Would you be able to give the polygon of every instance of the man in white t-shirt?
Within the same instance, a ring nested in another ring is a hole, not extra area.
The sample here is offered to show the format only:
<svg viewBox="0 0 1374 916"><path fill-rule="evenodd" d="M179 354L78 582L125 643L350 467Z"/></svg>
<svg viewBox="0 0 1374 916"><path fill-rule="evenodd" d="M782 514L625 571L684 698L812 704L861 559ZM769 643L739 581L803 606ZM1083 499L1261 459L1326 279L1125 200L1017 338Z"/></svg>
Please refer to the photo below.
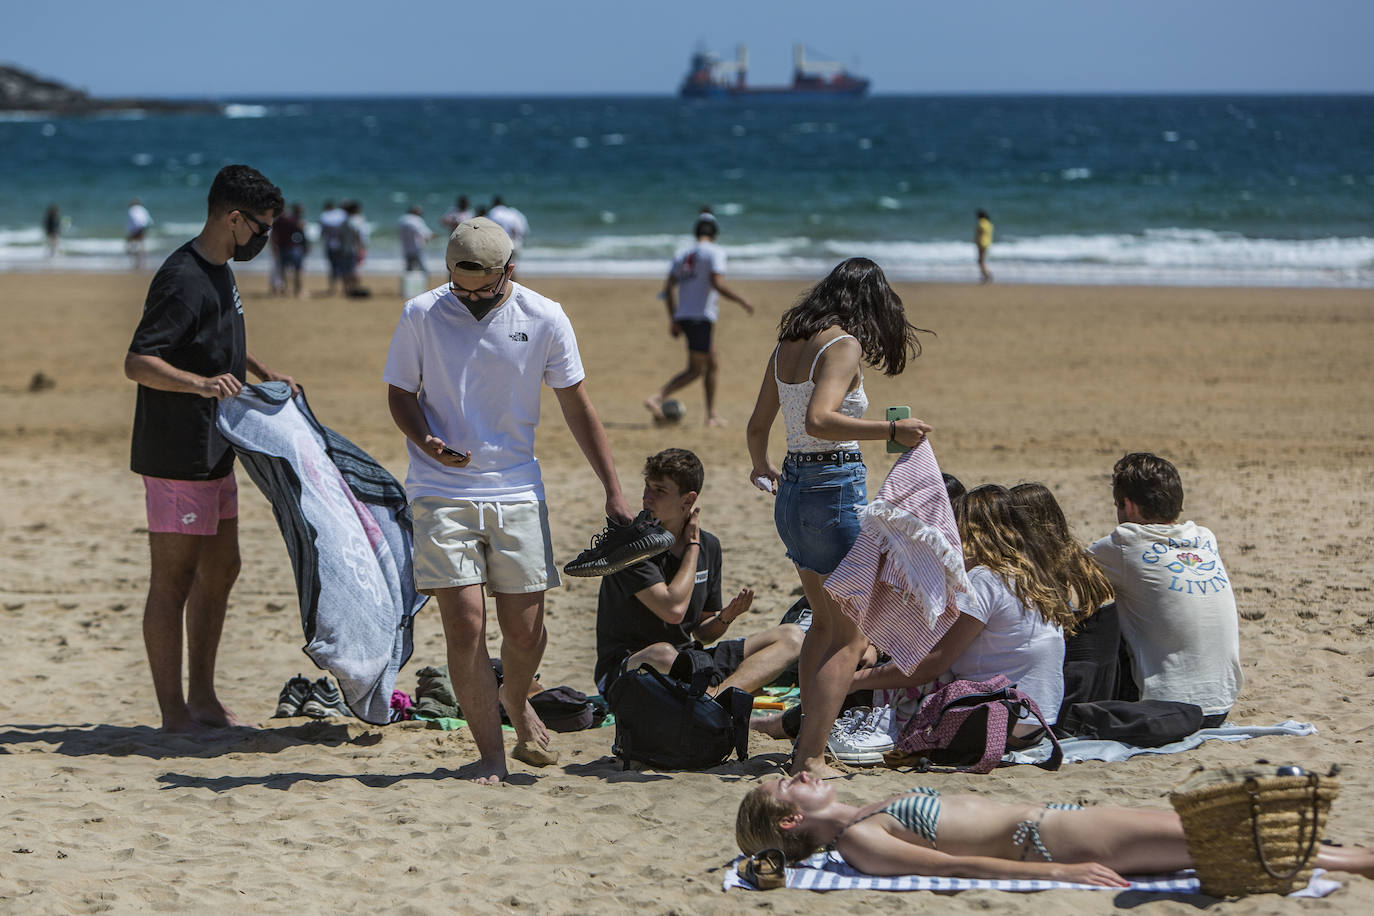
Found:
<svg viewBox="0 0 1374 916"><path fill-rule="evenodd" d="M418 204L413 206L398 220L397 231L404 259L404 271L417 270L428 275L423 261L424 246L433 238L434 234L424 220L422 207Z"/></svg>
<svg viewBox="0 0 1374 916"><path fill-rule="evenodd" d="M508 775L497 698L515 727L517 743L512 756L537 767L557 762L546 728L525 699L548 640L543 621L544 591L561 583L554 561L543 486L534 447L542 381L554 390L567 425L604 489L607 516L620 525L632 519L619 485L606 435L584 385L584 373L573 330L560 305L512 281L512 244L505 232L490 219L478 218L460 224L450 237L445 257L452 281L406 302L391 342L384 373L392 417L406 437L409 462L406 485L414 518L416 586L437 598L445 631L450 677L481 757L462 774L480 783L497 783ZM487 653L484 587L494 596L502 638L503 681L499 689Z"/></svg>
<svg viewBox="0 0 1374 916"><path fill-rule="evenodd" d="M529 232L529 224L525 216L520 210L505 204L502 197L498 195L493 197L491 205L486 216L504 230L510 238L513 246L513 261L518 261L521 255L525 239Z"/></svg>
<svg viewBox="0 0 1374 916"><path fill-rule="evenodd" d="M694 226L695 242L677 253L670 267L661 296L664 300L670 317L670 332L673 337L684 336L687 344L687 366L665 383L659 391L645 400L644 404L658 423L668 422L661 405L669 395L699 378L703 378L707 426L717 426L723 424L715 411L718 364L713 341L714 326L718 318L718 300L721 295L737 303L750 315L755 309L745 298L726 286L722 279L726 270L726 253L715 241L719 228L716 218L704 209L698 216Z"/></svg>
<svg viewBox="0 0 1374 916"><path fill-rule="evenodd" d="M1218 552L1213 532L1190 521L1177 522L1183 506L1183 488L1176 468L1166 460L1149 453L1131 453L1119 460L1113 468L1113 496L1120 525L1108 536L1092 544L1088 550L1105 571L1114 588L1123 638L1129 649L1132 672L1141 699L1194 703L1202 708L1204 728L1223 724L1244 682L1239 656L1238 617L1233 590Z"/></svg>

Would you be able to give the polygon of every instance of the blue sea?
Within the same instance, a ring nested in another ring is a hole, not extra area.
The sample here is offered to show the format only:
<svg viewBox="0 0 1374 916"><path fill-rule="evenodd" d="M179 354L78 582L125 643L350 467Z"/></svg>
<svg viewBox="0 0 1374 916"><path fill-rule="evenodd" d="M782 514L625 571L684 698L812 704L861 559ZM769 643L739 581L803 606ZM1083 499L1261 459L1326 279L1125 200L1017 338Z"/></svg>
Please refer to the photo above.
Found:
<svg viewBox="0 0 1374 916"><path fill-rule="evenodd" d="M459 193L481 205L497 193L524 212L533 227L522 268L529 275L657 276L688 235L697 208L709 204L720 219L732 276L810 279L852 254L872 256L899 280L974 281L974 210L988 209L997 229L990 264L999 281L1374 287L1374 96L1245 96L1022 96L876 97L852 101L780 99L686 101L673 98L339 98L235 100L221 114L82 118L0 115L0 270L124 269L123 220L129 198L139 197L152 213L151 263L199 230L210 180L221 165L241 161L260 168L313 218L325 199L357 198L374 230L364 276L400 268L395 220L417 202L432 226ZM60 256L48 259L39 223L49 202L60 205L66 224ZM431 269L442 268L442 240L432 243ZM307 265L317 273L323 262L316 252Z"/></svg>

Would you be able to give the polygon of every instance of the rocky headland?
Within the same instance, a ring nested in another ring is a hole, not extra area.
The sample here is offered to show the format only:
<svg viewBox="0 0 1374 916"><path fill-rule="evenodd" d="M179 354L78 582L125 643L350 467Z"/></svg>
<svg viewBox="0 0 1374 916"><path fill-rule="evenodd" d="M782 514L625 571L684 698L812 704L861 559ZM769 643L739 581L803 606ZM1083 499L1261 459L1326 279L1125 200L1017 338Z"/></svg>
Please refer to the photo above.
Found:
<svg viewBox="0 0 1374 916"><path fill-rule="evenodd" d="M191 113L219 113L223 107L211 102L140 98L133 97L115 98L93 97L87 92L13 66L0 64L0 111L46 113L61 115L82 115L134 111L162 114Z"/></svg>

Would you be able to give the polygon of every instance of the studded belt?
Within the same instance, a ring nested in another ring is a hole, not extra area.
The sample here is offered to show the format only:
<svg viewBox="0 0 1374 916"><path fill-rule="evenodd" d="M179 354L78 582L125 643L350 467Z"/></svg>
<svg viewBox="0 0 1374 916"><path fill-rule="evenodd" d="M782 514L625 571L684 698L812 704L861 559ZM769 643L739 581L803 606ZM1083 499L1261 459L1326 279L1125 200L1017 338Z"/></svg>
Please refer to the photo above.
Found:
<svg viewBox="0 0 1374 916"><path fill-rule="evenodd" d="M800 463L807 463L837 465L862 461L863 457L861 451L846 451L837 450L825 452L788 452L785 460Z"/></svg>

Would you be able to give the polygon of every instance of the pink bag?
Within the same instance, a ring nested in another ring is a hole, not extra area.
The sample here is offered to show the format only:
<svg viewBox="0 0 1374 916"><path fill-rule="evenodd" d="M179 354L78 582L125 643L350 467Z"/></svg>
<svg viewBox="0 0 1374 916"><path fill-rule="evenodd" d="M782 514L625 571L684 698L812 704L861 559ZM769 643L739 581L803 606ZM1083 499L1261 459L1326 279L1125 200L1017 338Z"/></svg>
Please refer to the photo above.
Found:
<svg viewBox="0 0 1374 916"><path fill-rule="evenodd" d="M1019 720L1029 712L1039 720L1053 745L1051 759L1036 765L1055 771L1062 762L1062 749L1035 702L1026 694L1015 688L1007 678L1000 675L983 682L956 680L942 686L925 698L917 712L903 727L892 751L884 760L895 765L913 764L922 771L933 766L952 767L962 772L989 773L1006 753L1008 739Z"/></svg>

